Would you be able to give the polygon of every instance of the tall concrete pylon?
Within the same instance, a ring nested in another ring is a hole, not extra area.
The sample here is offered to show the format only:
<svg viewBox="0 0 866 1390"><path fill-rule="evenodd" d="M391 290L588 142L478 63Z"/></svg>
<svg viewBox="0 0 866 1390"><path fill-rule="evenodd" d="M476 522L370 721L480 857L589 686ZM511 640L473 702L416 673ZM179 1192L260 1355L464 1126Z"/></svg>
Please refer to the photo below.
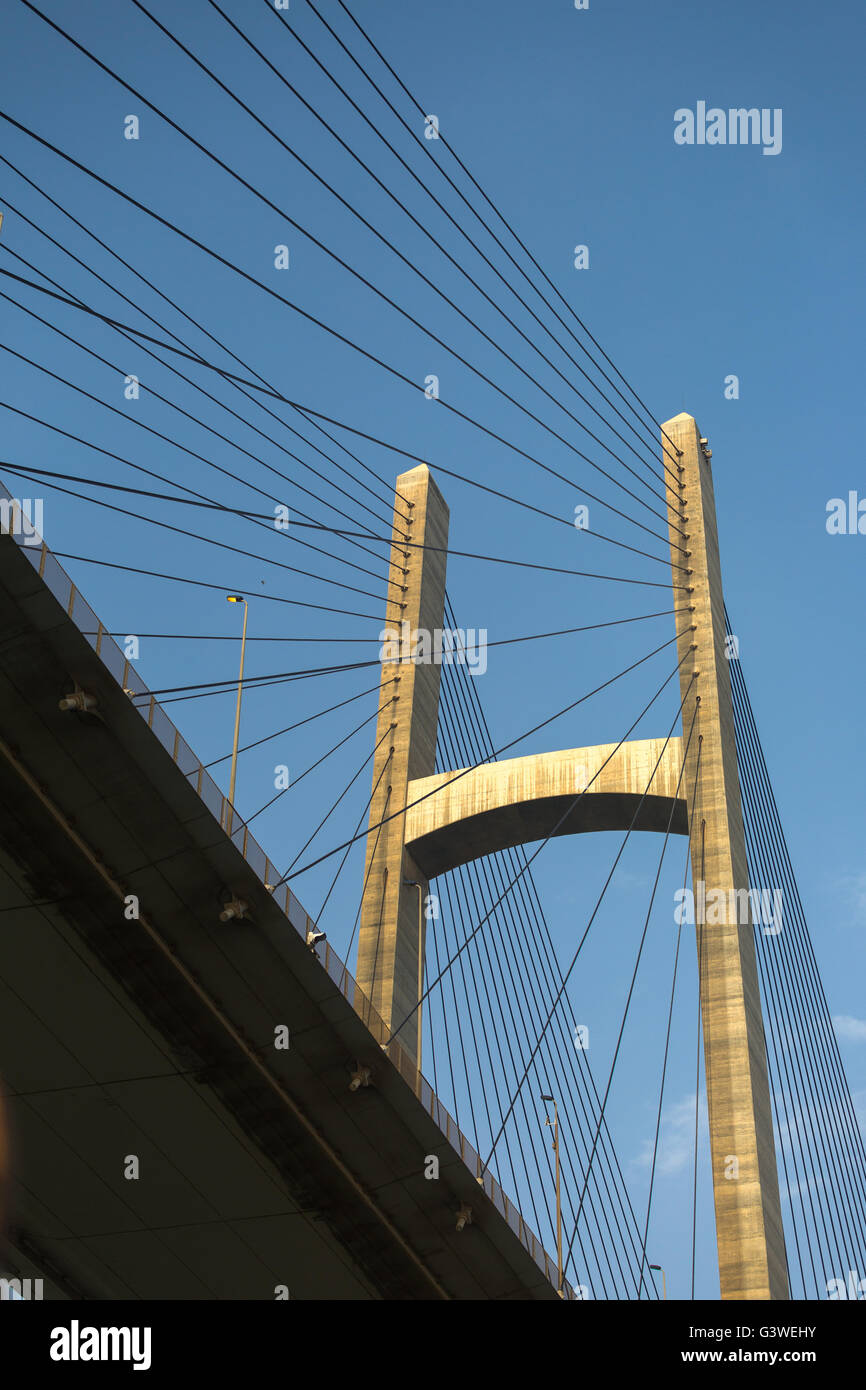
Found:
<svg viewBox="0 0 866 1390"><path fill-rule="evenodd" d="M404 847L404 813L410 781L434 772L437 736L440 665L411 661L416 634L441 632L444 621L446 559L449 511L425 464L400 475L396 481L386 626L383 632L383 657L369 822L356 978L390 1030L400 1027L399 1042L420 1066L422 972L426 923L427 878Z"/></svg>
<svg viewBox="0 0 866 1390"><path fill-rule="evenodd" d="M690 835L694 901L737 903L750 888L742 816L714 497L709 455L693 417L682 413L663 426L664 449L675 445L670 526L672 572L677 598L678 618L683 737L638 740L531 755L466 769L434 773L440 667L432 662L412 662L414 633L443 630L448 510L425 465L398 477L391 556L387 629L409 640L383 660L357 967L357 982L418 1065L425 924L422 908L431 878L471 859L556 834L633 829ZM727 924L696 922L720 1283L722 1299L785 1299L788 1291L763 1025L751 915L741 922L736 911Z"/></svg>
<svg viewBox="0 0 866 1390"><path fill-rule="evenodd" d="M679 643L683 730L690 726L699 700L683 781L689 806L692 876L695 903L723 900L710 894L725 892L729 906L722 922L696 920L701 988L702 1022L721 1292L724 1299L781 1299L789 1297L761 1002L751 913L729 910L739 899L730 894L750 888L742 813L730 674L718 536L710 454L693 417L683 412L662 426L664 444L668 435L676 448L682 500L676 520L670 518L671 564L683 566L682 546L688 547L694 630L682 633Z"/></svg>

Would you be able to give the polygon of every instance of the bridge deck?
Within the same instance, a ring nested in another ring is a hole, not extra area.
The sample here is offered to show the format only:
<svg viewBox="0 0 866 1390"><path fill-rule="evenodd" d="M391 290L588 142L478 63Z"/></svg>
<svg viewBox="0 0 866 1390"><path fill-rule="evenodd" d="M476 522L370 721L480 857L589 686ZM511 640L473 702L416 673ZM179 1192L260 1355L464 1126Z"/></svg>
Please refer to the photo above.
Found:
<svg viewBox="0 0 866 1390"><path fill-rule="evenodd" d="M49 552L0 535L0 1066L12 1128L14 1186L11 1261L23 1275L45 1276L46 1295L105 1298L274 1298L278 1284L300 1299L370 1298L555 1299L556 1268L489 1174L479 1186L475 1154L397 1042L384 1055L382 1024L330 948L315 956L305 944L308 916L288 889L266 890L278 875L242 824L225 833L223 797ZM99 702L95 714L61 712L57 704L77 684ZM249 904L242 921L218 920L227 893ZM350 1092L354 1063L371 1066L373 1085ZM455 1214L463 1202L472 1208L473 1224L458 1234ZM440 1158L440 1180L424 1179L424 1160L431 1153ZM274 1050L274 1028L290 1029L290 1050ZM140 918L126 919L124 899L139 898ZM123 1176L133 1154L140 1161L137 1180Z"/></svg>

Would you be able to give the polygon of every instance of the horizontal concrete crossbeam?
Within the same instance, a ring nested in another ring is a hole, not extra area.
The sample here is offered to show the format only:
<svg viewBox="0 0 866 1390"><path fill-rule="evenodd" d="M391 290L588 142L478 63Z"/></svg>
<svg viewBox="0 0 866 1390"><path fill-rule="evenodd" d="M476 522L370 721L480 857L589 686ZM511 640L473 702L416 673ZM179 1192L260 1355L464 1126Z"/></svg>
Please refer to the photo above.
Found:
<svg viewBox="0 0 866 1390"><path fill-rule="evenodd" d="M484 765L471 770L454 770L409 782L405 840L407 850L428 878L493 852L556 835L628 828L646 792L634 829L665 832L680 778L682 755L681 738L639 740L537 754ZM677 798L671 828L675 833L688 834L685 798Z"/></svg>

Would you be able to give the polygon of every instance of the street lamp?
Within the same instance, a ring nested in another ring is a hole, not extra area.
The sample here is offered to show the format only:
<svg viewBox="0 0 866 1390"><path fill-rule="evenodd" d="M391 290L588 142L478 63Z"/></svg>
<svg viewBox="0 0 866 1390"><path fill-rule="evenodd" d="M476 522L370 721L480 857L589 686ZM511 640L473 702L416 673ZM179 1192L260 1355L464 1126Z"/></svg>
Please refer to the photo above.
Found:
<svg viewBox="0 0 866 1390"><path fill-rule="evenodd" d="M561 1205L560 1188L560 1165L558 1119L558 1110L556 1101L552 1095L540 1095L542 1102L552 1103L554 1107L554 1114L553 1127L554 1132L553 1147L555 1158L556 1212L557 1236L557 1259L558 1281L557 1290L560 1298L564 1297L563 1284L562 1249ZM552 1122L546 1117L544 1126L549 1126Z"/></svg>
<svg viewBox="0 0 866 1390"><path fill-rule="evenodd" d="M658 1271L662 1273L663 1281L663 1300L666 1300L666 1279L665 1272L662 1266L655 1264L649 1265L649 1270Z"/></svg>
<svg viewBox="0 0 866 1390"><path fill-rule="evenodd" d="M244 614L241 645L240 668L237 696L230 781L229 798L230 805L234 806L241 709L242 689L243 683L248 607L246 599L239 595L228 595L226 600L230 603L242 603L244 607Z"/></svg>

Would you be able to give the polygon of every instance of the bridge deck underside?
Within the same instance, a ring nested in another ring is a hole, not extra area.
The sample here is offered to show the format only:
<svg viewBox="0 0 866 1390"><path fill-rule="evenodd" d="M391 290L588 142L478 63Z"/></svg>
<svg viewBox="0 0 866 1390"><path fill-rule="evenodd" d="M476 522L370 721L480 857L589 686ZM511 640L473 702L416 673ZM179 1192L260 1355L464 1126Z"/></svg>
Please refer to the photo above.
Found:
<svg viewBox="0 0 866 1390"><path fill-rule="evenodd" d="M0 1070L11 1121L14 1187L10 1260L24 1276L46 1277L46 1295L103 1298L274 1298L277 1285L287 1285L291 1298L380 1298L555 1299L555 1289L313 953L107 669L12 539L0 537L0 738ZM98 699L99 718L60 712L58 702L76 682ZM247 901L250 913L239 923L218 921L226 891ZM112 883L139 897L142 920L127 920ZM374 1084L353 1094L348 1085L355 1062L371 1066ZM473 1208L473 1226L458 1234L455 1213L464 1201ZM283 1023L291 1030L289 1051L273 1049L274 1029ZM424 1179L425 1156L440 1157L440 1181ZM139 1160L139 1177L127 1178L131 1155Z"/></svg>

